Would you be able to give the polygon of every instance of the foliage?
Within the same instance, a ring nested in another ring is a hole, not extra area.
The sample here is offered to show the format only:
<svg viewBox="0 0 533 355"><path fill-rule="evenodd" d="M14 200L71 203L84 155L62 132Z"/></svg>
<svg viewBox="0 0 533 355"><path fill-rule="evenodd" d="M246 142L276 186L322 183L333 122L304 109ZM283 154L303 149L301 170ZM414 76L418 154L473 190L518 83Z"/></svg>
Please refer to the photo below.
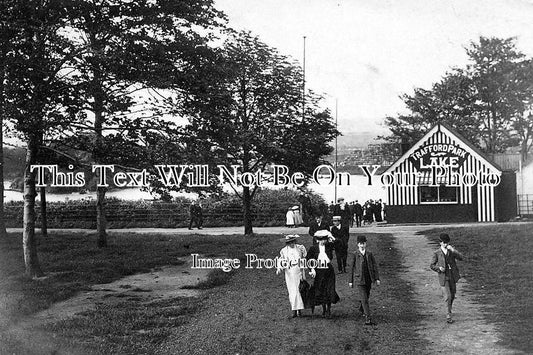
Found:
<svg viewBox="0 0 533 355"><path fill-rule="evenodd" d="M407 140L416 141L430 128L437 123L441 122L449 124L470 141L486 152L491 153L502 152L508 147L523 144L522 152L525 157L531 146L531 138L533 123L531 112L531 103L533 99L533 79L530 60L525 60L523 54L518 51L512 38L504 39L480 37L478 44L472 42L466 52L471 62L464 68L455 68L445 74L443 78L428 90L416 88L413 95L402 94L402 98L411 114L385 118L385 123L393 133L389 140Z"/></svg>
<svg viewBox="0 0 533 355"><path fill-rule="evenodd" d="M269 164L285 164L292 170L309 174L332 149L328 144L337 134L329 112L318 107L321 97L310 92L306 93L305 114L302 118L302 70L291 59L280 54L247 32L231 32L214 59L189 68L193 86L187 89L190 94L177 110L188 118L191 123L185 128L190 139L186 141L188 150L207 163L240 166L242 173L265 169ZM256 190L243 186L242 193L244 212L245 234L252 233L249 209Z"/></svg>
<svg viewBox="0 0 533 355"><path fill-rule="evenodd" d="M127 201L114 198L108 198L106 204L108 224L110 228L136 228L140 227L163 228L181 228L189 225L189 208L191 201L185 198L175 198L172 202L152 201ZM288 207L298 204L299 192L292 190L268 190L264 189L257 193L252 208L252 217L255 224L259 226L285 226L285 215ZM47 206L48 222L48 228L96 228L96 212L94 208L94 200L89 199L81 200L68 200L61 202L48 202ZM234 194L228 194L222 197L214 196L205 198L203 204L204 225L208 227L223 226L242 226L242 200ZM6 206L6 219L8 227L20 227L22 223L23 204L19 202L8 202ZM310 194L311 199L316 206L325 202L319 195ZM40 225L40 220L37 216L36 225Z"/></svg>

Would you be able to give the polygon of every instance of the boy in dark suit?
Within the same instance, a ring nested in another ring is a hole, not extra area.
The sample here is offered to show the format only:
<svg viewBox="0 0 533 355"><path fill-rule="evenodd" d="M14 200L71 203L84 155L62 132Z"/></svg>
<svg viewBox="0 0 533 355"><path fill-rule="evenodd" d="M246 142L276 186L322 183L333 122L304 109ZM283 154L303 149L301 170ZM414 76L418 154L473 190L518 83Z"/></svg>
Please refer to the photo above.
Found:
<svg viewBox="0 0 533 355"><path fill-rule="evenodd" d="M359 235L357 238L357 243L358 249L354 254L351 279L349 286L352 287L356 286L359 295L360 305L359 309L365 318L365 325L372 325L369 306L369 297L372 284L374 282L379 286L380 284L378 268L373 253L366 249L367 240L365 235Z"/></svg>
<svg viewBox="0 0 533 355"><path fill-rule="evenodd" d="M430 266L432 270L438 273L438 278L440 286L442 287L444 299L447 305L447 316L446 318L448 323L453 323L452 314L452 307L456 292L456 284L460 277L459 271L455 260L462 260L464 256L449 244L450 238L448 234L443 233L439 235L440 243L440 248L434 252Z"/></svg>

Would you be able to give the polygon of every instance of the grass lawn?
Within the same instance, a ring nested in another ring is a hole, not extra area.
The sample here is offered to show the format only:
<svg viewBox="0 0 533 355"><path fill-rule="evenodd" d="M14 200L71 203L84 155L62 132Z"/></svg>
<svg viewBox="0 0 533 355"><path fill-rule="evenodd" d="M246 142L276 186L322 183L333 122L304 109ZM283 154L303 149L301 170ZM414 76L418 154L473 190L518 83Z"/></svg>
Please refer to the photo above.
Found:
<svg viewBox="0 0 533 355"><path fill-rule="evenodd" d="M241 235L217 236L182 235L178 236L126 233L113 237L108 248L96 249L96 235L87 233L73 234L51 234L45 239L39 237L38 253L41 265L47 276L36 281L23 276L24 266L22 251L22 235L10 233L7 238L0 241L0 343L10 341L2 337L1 326L8 326L27 315L48 308L50 304L69 298L80 291L88 290L91 285L115 281L125 276L148 271L161 266L183 263L177 258L199 252L205 255L237 255L238 250L255 248L269 240L264 237L246 238ZM103 353L114 347L118 350L125 348L139 348L146 339L157 341L166 335L171 327L184 323L188 315L194 311L201 301L195 298L176 299L171 305L167 301L156 302L147 307L134 300L128 300L113 306L97 305L97 310L80 319L55 325L51 328L60 333L94 341ZM207 289L227 282L229 275L221 272L213 272L206 282L200 283L199 288ZM15 349L4 345L8 350Z"/></svg>
<svg viewBox="0 0 533 355"><path fill-rule="evenodd" d="M426 343L415 334L417 321L416 304L411 299L412 287L399 278L401 257L394 248L393 237L386 234L368 234L369 246L375 253L382 276L382 286L373 288L370 302L377 327L364 327L362 318L358 315L354 291L347 286L348 274L338 275L336 285L342 301L332 307L333 319L322 319L319 315L311 316L307 309L303 318L289 319L290 309L283 275L276 275L274 270L241 268L230 273L214 272L208 281L198 286L205 291L197 298L180 298L146 304L134 299L111 305L102 304L90 311L73 319L56 323L47 329L86 345L91 353L209 353L293 353L333 351L337 353L411 353L425 349ZM122 234L113 238L110 248L97 250L95 235L52 235L45 240L40 240L39 255L43 268L49 277L39 280L30 280L21 276L23 269L20 234L13 234L0 242L0 271L3 280L0 292L0 304L4 300L5 307L0 312L10 321L45 308L53 302L65 299L94 284L114 281L122 277L160 266L178 263L177 258L194 253L244 258L244 253L256 253L259 257L274 258L283 245L278 240L279 236L244 237L239 235L229 236L183 236ZM309 246L312 240L307 236L302 238L302 244ZM355 250L355 237L351 236L350 250Z"/></svg>
<svg viewBox="0 0 533 355"><path fill-rule="evenodd" d="M488 321L495 323L500 334L502 345L509 348L529 352L533 349L533 279L532 275L533 265L533 224L502 224L497 226L491 225L483 225L467 228L436 229L423 232L431 240L437 242L439 233L445 232L451 235L451 244L464 254L465 260L459 264L461 274L465 277L472 289L472 293L478 302L486 306L485 316Z"/></svg>

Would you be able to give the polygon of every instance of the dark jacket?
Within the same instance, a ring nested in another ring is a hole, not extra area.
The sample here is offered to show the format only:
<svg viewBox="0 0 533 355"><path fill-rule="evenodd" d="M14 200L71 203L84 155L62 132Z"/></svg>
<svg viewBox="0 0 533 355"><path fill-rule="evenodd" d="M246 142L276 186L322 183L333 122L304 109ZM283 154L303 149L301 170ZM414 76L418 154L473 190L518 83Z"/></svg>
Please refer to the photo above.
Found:
<svg viewBox="0 0 533 355"><path fill-rule="evenodd" d="M354 254L352 266L352 273L350 281L352 283L355 285L366 285L364 274L362 270L363 256L358 249ZM377 264L374 257L372 252L367 249L365 253L366 254L367 262L370 276L372 283L379 279L379 274Z"/></svg>
<svg viewBox="0 0 533 355"><path fill-rule="evenodd" d="M191 217L201 217L203 212L202 209L201 205L196 204L192 204L190 207L190 213Z"/></svg>
<svg viewBox="0 0 533 355"><path fill-rule="evenodd" d="M355 215L362 216L363 214L363 209L361 205L362 204L356 203L354 206L354 211Z"/></svg>
<svg viewBox="0 0 533 355"><path fill-rule="evenodd" d="M345 248L346 247L348 246L349 238L349 230L342 225L342 223L341 222L341 227L340 229L334 226L332 226L330 231L335 239L335 244L341 246L342 244Z"/></svg>
<svg viewBox="0 0 533 355"><path fill-rule="evenodd" d="M317 243L316 245L312 245L309 249L307 253L307 260L313 259L317 260L318 259L319 251L319 246ZM335 249L334 244L334 243L327 242L325 245L325 252L328 257L330 259L330 263L333 259L333 250Z"/></svg>
<svg viewBox="0 0 533 355"><path fill-rule="evenodd" d="M340 204L336 204L333 210L333 216L340 216L341 218L341 226L342 224L344 228L345 227L349 228L350 222L350 221L353 217L352 213L348 204L345 204L344 209L341 209L341 208Z"/></svg>
<svg viewBox="0 0 533 355"><path fill-rule="evenodd" d="M439 285L444 286L445 284L445 272L440 271L439 267L445 267L446 262L445 255L441 248L440 248L434 252L430 266L432 270L438 273ZM448 250L449 255L448 258L448 264L450 268L450 281L457 282L460 278L459 270L456 264L456 259L463 260L463 255L456 250L452 251Z"/></svg>
<svg viewBox="0 0 533 355"><path fill-rule="evenodd" d="M315 233L319 230L328 230L329 232L329 227L327 223L323 220L319 225L316 221L313 221L309 228L309 235L313 237L313 244L316 244L317 242L315 237L314 236Z"/></svg>

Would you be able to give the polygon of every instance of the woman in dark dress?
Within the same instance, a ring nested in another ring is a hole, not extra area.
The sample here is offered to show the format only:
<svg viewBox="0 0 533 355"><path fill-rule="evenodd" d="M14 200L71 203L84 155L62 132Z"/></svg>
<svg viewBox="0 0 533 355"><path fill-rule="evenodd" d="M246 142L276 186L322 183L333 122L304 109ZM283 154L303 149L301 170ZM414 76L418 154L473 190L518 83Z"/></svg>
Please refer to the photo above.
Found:
<svg viewBox="0 0 533 355"><path fill-rule="evenodd" d="M310 269L310 275L315 279L310 291L313 306L318 305L322 305L323 311L323 317L331 318L331 304L337 303L340 299L335 289L335 273L331 262L333 258L334 242L334 238L330 232L326 230L319 230L314 235L319 244L311 246L307 254L307 260L313 259L317 261L318 267ZM322 263L325 267L321 267Z"/></svg>

